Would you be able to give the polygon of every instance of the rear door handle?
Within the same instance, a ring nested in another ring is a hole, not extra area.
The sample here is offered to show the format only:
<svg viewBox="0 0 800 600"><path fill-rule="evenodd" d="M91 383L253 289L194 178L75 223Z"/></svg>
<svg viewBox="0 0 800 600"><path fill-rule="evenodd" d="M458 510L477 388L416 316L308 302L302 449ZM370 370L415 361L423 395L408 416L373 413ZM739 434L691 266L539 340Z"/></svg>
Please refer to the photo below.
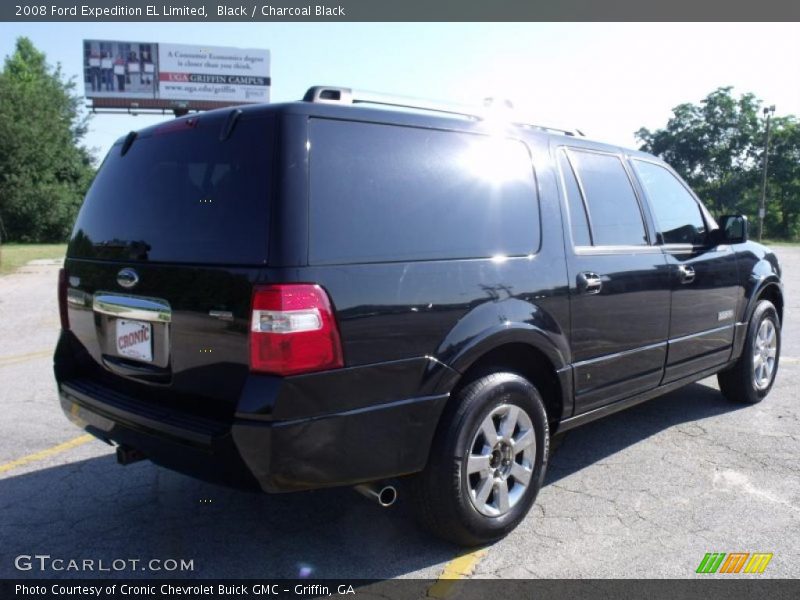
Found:
<svg viewBox="0 0 800 600"><path fill-rule="evenodd" d="M598 274L591 272L580 272L577 277L579 293L590 294L597 294L601 291L602 285L602 279Z"/></svg>
<svg viewBox="0 0 800 600"><path fill-rule="evenodd" d="M693 267L686 265L679 265L678 268L679 279L682 284L688 284L694 281L695 277L695 271Z"/></svg>

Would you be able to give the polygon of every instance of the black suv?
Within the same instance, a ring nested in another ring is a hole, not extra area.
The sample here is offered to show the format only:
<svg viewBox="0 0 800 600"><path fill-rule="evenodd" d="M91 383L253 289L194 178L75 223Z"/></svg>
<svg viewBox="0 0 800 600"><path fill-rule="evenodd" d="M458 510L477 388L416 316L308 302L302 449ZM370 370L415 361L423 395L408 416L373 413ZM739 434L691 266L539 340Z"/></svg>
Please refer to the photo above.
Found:
<svg viewBox="0 0 800 600"><path fill-rule="evenodd" d="M443 537L468 546L501 538L523 519L543 482L551 436L717 373L722 393L733 401L756 403L769 394L778 366L783 299L780 267L773 252L747 239L747 222L739 215L715 220L671 168L651 155L587 140L573 132L514 122L502 110L470 111L353 92L349 89L316 87L300 102L226 109L185 117L127 135L112 147L88 193L71 237L59 290L62 330L54 359L62 407L69 418L99 438L115 443L122 463L142 458L203 479L272 492L352 485L388 504L394 499L387 481L401 477L424 524Z"/></svg>

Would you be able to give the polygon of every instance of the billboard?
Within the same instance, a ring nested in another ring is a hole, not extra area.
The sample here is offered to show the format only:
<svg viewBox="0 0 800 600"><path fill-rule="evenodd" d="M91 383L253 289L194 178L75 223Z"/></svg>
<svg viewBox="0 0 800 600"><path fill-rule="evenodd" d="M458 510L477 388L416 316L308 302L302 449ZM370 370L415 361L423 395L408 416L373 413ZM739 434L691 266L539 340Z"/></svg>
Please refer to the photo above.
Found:
<svg viewBox="0 0 800 600"><path fill-rule="evenodd" d="M269 102L270 84L270 55L268 50L194 45L122 41L84 40L84 80L85 94L95 108L164 109L207 109L238 104Z"/></svg>

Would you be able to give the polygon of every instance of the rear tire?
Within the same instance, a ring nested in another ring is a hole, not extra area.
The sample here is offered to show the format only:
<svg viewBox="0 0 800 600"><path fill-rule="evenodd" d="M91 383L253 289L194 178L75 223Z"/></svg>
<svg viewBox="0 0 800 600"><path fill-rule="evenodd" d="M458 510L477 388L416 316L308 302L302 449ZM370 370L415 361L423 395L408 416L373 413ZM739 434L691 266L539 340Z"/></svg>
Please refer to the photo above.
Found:
<svg viewBox="0 0 800 600"><path fill-rule="evenodd" d="M732 368L718 374L718 380L721 391L726 398L732 401L751 404L758 403L767 396L774 382L778 368L781 344L780 320L773 304L767 300L761 300L757 304L749 323L746 338L741 356Z"/></svg>
<svg viewBox="0 0 800 600"><path fill-rule="evenodd" d="M489 543L504 537L522 521L532 505L544 479L549 451L549 433L547 417L541 396L535 386L521 376L511 373L494 373L473 381L456 393L442 418L425 470L412 479L411 494L418 518L423 526L439 537L463 546L473 546Z"/></svg>

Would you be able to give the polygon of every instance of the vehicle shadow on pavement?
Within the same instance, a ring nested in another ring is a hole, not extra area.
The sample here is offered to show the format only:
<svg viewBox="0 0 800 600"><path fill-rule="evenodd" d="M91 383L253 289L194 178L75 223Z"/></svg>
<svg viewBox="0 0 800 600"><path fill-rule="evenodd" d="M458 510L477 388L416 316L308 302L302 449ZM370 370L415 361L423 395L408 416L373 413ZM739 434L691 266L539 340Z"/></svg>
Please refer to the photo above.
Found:
<svg viewBox="0 0 800 600"><path fill-rule="evenodd" d="M699 383L694 383L665 395L556 436L552 455L545 481L546 486L600 461L628 447L645 440L651 436L674 426L738 410L747 406L729 401L715 388Z"/></svg>
<svg viewBox="0 0 800 600"><path fill-rule="evenodd" d="M401 496L396 505L385 510L347 488L280 495L270 495L233 490L201 482L144 462L120 468L111 455L66 464L0 480L0 536L4 541L0 550L0 577L102 577L283 578L391 578L421 571L417 577L437 577L441 564L453 558L459 549L430 537L416 527L407 500ZM44 554L66 559L103 559L107 566L115 559L193 559L194 571L169 573L144 571L104 572L20 572L14 568L14 556Z"/></svg>
<svg viewBox="0 0 800 600"><path fill-rule="evenodd" d="M413 573L419 577L438 577L441 564L453 558L460 549L431 537L416 527L401 485L398 505L384 510L347 488L280 495L241 492L209 484L143 462L120 468L111 454L0 479L0 577L120 577L293 578L391 578ZM589 466L670 427L735 410L740 407L725 400L716 389L696 384L568 433L551 460L545 486ZM101 559L108 565L115 559L192 559L193 571L168 573L147 571L99 572L18 572L14 567L14 557L20 554L46 554L63 559Z"/></svg>

